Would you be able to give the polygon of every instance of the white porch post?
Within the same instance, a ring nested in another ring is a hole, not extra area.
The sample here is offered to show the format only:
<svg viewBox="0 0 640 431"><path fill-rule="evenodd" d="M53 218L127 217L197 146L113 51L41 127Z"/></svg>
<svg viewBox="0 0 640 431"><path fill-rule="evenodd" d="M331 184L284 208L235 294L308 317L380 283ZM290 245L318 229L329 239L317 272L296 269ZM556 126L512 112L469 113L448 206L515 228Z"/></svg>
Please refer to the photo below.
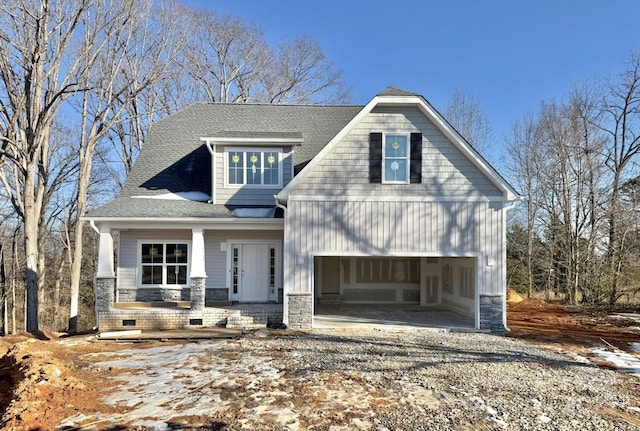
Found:
<svg viewBox="0 0 640 431"><path fill-rule="evenodd" d="M109 278L115 277L113 257L113 239L111 229L100 228L99 245L98 264L96 276L98 278Z"/></svg>
<svg viewBox="0 0 640 431"><path fill-rule="evenodd" d="M192 310L200 311L204 309L206 292L205 283L206 276L205 263L205 251L204 234L202 228L192 228L192 245L190 279L190 306Z"/></svg>

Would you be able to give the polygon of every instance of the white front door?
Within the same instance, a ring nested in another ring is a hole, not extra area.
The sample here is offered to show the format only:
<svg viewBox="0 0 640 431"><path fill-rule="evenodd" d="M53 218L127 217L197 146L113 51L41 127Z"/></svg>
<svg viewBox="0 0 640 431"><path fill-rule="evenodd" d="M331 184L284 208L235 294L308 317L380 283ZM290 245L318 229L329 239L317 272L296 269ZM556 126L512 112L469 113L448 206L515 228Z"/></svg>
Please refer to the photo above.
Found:
<svg viewBox="0 0 640 431"><path fill-rule="evenodd" d="M229 298L233 301L248 302L265 302L277 300L277 284L279 277L277 277L277 246L271 243L263 242L254 243L250 242L232 242L228 248L229 268L230 276L229 280L230 288Z"/></svg>
<svg viewBox="0 0 640 431"><path fill-rule="evenodd" d="M243 244L241 252L241 261L240 266L241 270L240 285L240 301L245 302L264 302L268 301L269 289L269 270L268 266L269 258L269 246L266 244Z"/></svg>

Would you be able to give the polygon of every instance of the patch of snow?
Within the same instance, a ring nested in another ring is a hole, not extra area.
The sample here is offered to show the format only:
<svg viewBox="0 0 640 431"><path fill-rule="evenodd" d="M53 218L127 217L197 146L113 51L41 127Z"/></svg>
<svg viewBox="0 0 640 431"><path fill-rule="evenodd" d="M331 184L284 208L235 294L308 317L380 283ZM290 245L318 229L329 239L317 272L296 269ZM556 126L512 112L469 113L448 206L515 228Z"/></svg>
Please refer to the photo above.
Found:
<svg viewBox="0 0 640 431"><path fill-rule="evenodd" d="M132 198L139 199L148 199L171 200L183 200L201 202L207 202L211 200L211 196L205 193L198 191L190 191L186 192L168 193L157 195L140 195L132 196Z"/></svg>
<svg viewBox="0 0 640 431"><path fill-rule="evenodd" d="M129 349L111 353L108 360L93 363L95 367L119 369L117 389L101 398L104 404L134 408L123 416L134 425L157 431L171 430L168 424L173 417L198 416L204 411L223 410L233 403L235 399L222 399L221 392L233 393L235 388L243 391L275 381L282 376L280 371L271 365L271 358L244 355L241 344L232 344L226 341L181 344L140 349ZM280 411L271 406L268 413L274 416L274 420L297 420L296 414L287 409ZM87 417L73 417L65 419L64 424L75 426ZM257 391L256 395L267 400L272 394ZM92 420L106 420L106 415L96 415ZM102 357L104 353L86 354L86 357Z"/></svg>
<svg viewBox="0 0 640 431"><path fill-rule="evenodd" d="M640 342L635 342L637 343L631 343L631 349L635 351L636 352L640 353Z"/></svg>
<svg viewBox="0 0 640 431"><path fill-rule="evenodd" d="M619 371L635 375L635 376L640 377L640 358L618 349L611 351L601 349L597 349L592 352L615 366Z"/></svg>
<svg viewBox="0 0 640 431"><path fill-rule="evenodd" d="M234 215L239 218L273 218L275 214L275 208L274 207L270 208L238 208L233 211Z"/></svg>

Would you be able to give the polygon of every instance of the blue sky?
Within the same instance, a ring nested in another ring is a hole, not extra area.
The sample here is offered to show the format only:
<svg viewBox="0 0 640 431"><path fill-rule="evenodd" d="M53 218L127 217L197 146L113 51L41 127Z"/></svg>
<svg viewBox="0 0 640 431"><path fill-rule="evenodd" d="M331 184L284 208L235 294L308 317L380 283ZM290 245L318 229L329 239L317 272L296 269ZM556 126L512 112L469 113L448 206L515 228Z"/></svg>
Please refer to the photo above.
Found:
<svg viewBox="0 0 640 431"><path fill-rule="evenodd" d="M498 148L514 122L528 111L536 111L541 101L560 100L576 85L587 79L599 79L623 71L632 52L640 54L640 32L637 27L640 14L640 0L444 0L440 1L420 0L311 1L297 0L182 0L184 4L213 10L237 16L264 29L267 42L276 43L304 35L317 39L328 58L342 71L345 82L352 88L352 103L364 104L389 85L424 95L437 109L443 110L457 89L476 98L491 122Z"/></svg>

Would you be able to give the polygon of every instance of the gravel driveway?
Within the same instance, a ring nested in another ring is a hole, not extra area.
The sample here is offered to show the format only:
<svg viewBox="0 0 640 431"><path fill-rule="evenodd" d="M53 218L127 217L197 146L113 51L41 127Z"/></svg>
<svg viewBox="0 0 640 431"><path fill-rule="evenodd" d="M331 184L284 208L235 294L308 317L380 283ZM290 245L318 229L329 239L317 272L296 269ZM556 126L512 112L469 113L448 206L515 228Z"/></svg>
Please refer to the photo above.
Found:
<svg viewBox="0 0 640 431"><path fill-rule="evenodd" d="M146 354L138 348L128 361L126 351L120 351L108 362L94 358L96 368L118 366L130 373L120 384L121 394L112 390L107 402L136 409L125 415L108 418L109 422L146 429L215 430L565 430L638 430L634 424L640 423L640 379L590 365L510 338L485 334L441 332L418 330L399 332L372 330L315 330L311 332L273 331L260 330L239 340L217 341L155 347ZM70 425L98 418L79 417L65 422ZM142 357L152 358L146 365Z"/></svg>

